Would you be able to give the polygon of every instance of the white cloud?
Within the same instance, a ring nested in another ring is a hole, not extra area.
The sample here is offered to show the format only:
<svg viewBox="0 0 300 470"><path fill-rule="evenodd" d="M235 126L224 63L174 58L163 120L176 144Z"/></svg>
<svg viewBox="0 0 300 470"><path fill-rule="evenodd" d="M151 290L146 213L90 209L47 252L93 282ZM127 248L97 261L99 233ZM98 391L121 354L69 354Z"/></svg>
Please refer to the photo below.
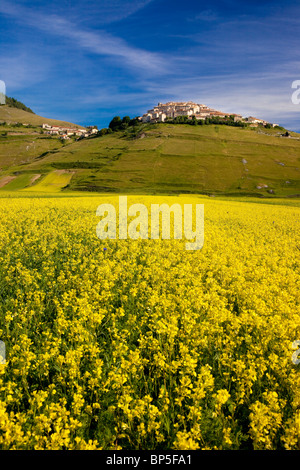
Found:
<svg viewBox="0 0 300 470"><path fill-rule="evenodd" d="M86 30L79 30L67 21L61 19L54 16L50 21L46 20L43 26L51 32L75 41L77 45L91 52L96 54L117 57L121 59L125 65L132 66L136 68L155 73L162 73L165 69L165 59L159 54L154 53L141 49L130 46L122 39L111 35L103 31L94 32Z"/></svg>
<svg viewBox="0 0 300 470"><path fill-rule="evenodd" d="M94 31L82 28L68 20L57 15L46 15L33 10L9 4L4 0L0 5L0 12L13 17L29 26L43 31L49 34L61 37L71 41L73 47L79 47L95 54L111 57L119 58L123 66L133 67L137 70L161 74L166 70L166 58L161 54L150 52L146 50L129 45L126 41L121 38L111 35L104 31ZM133 2L137 7L150 2L145 1L143 2Z"/></svg>
<svg viewBox="0 0 300 470"><path fill-rule="evenodd" d="M79 7L82 13L83 21L90 21L94 22L98 24L109 24L115 22L120 21L132 15L146 6L154 0L102 0L99 6L99 0L93 0L88 2L88 8L86 8L86 0L81 0L79 3Z"/></svg>
<svg viewBox="0 0 300 470"><path fill-rule="evenodd" d="M15 9L26 11L26 6L29 5L30 9L34 8L36 14L41 14L45 13L49 15L56 14L62 17L66 15L73 22L82 24L87 23L95 25L105 25L123 20L134 14L145 7L154 0L89 0L88 2L85 0L51 0L51 2L44 2L40 0L33 2L29 2L29 0L18 0ZM6 0L1 0L5 7L8 11L12 11L12 5Z"/></svg>

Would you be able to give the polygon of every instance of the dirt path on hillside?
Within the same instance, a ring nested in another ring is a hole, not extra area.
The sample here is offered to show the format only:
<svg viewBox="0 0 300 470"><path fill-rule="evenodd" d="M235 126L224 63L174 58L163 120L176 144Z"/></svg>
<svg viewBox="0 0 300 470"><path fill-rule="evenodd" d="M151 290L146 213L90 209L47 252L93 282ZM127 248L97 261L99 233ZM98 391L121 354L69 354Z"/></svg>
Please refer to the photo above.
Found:
<svg viewBox="0 0 300 470"><path fill-rule="evenodd" d="M37 175L33 175L30 181L30 185L32 185L35 181L41 177L41 174L35 174Z"/></svg>
<svg viewBox="0 0 300 470"><path fill-rule="evenodd" d="M15 176L6 176L1 179L0 180L0 188L4 187L6 185L12 181L17 177Z"/></svg>

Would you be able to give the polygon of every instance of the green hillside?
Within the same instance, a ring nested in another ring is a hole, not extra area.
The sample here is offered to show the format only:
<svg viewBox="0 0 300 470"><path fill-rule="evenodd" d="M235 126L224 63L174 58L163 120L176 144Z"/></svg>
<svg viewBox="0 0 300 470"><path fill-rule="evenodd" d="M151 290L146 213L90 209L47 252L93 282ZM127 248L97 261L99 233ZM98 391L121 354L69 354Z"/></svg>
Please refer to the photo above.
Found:
<svg viewBox="0 0 300 470"><path fill-rule="evenodd" d="M0 105L0 125L5 122L10 125L19 124L27 124L40 127L43 123L47 123L54 126L69 126L81 128L83 126L76 125L69 122L53 119L49 119L35 114L31 111L26 111L22 109L7 105Z"/></svg>
<svg viewBox="0 0 300 470"><path fill-rule="evenodd" d="M8 106L26 111L30 113L34 113L32 110L23 103L15 99L15 98L5 96L5 102Z"/></svg>
<svg viewBox="0 0 300 470"><path fill-rule="evenodd" d="M79 140L62 141L56 137L51 137L40 133L41 129L22 130L19 135L10 133L0 126L0 190L50 191L52 186L55 190L127 193L156 193L166 194L195 193L219 195L288 196L300 195L300 135L293 133L288 137L284 137L279 129L243 128L218 125L193 126L185 124L163 124L135 125L132 133L125 131Z"/></svg>

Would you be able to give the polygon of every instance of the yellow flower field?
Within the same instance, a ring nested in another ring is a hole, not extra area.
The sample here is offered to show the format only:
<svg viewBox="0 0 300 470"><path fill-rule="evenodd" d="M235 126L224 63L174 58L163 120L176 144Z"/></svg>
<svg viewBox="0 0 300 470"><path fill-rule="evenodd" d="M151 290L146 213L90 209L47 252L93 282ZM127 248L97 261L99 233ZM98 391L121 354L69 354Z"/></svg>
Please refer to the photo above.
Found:
<svg viewBox="0 0 300 470"><path fill-rule="evenodd" d="M293 341L300 340L299 267L300 241L300 210L297 201L272 203L241 202L193 196L169 197L131 196L127 201L148 204L153 202L205 204L205 240L202 250L186 251L185 240L101 240L96 236L97 206L104 202L117 203L117 196L47 197L11 197L0 198L0 339L6 346L6 359L0 366L0 449L181 449L185 450L202 449L300 449L300 365L292 361Z"/></svg>

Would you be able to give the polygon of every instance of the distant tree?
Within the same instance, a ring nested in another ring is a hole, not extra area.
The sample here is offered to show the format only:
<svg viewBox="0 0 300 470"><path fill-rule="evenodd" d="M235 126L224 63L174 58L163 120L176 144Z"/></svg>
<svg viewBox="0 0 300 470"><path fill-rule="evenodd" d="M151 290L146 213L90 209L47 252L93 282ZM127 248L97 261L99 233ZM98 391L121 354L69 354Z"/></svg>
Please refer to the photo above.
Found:
<svg viewBox="0 0 300 470"><path fill-rule="evenodd" d="M135 126L139 124L139 121L137 117L136 117L132 119L131 119L129 123L129 126Z"/></svg>
<svg viewBox="0 0 300 470"><path fill-rule="evenodd" d="M21 102L15 99L16 98L6 97L6 105L29 112L34 114L34 113L30 108L26 106Z"/></svg>
<svg viewBox="0 0 300 470"><path fill-rule="evenodd" d="M129 116L125 116L121 121L121 122L117 127L117 129L124 130L128 128L130 122L130 118Z"/></svg>
<svg viewBox="0 0 300 470"><path fill-rule="evenodd" d="M102 128L99 132L99 135L102 136L107 134L107 129L106 128Z"/></svg>
<svg viewBox="0 0 300 470"><path fill-rule="evenodd" d="M173 122L176 124L184 124L189 122L189 121L187 116L178 116L174 118Z"/></svg>
<svg viewBox="0 0 300 470"><path fill-rule="evenodd" d="M120 117L121 116L115 116L111 121L109 124L109 128L113 130L111 131L115 131L119 129L122 123L122 121Z"/></svg>

